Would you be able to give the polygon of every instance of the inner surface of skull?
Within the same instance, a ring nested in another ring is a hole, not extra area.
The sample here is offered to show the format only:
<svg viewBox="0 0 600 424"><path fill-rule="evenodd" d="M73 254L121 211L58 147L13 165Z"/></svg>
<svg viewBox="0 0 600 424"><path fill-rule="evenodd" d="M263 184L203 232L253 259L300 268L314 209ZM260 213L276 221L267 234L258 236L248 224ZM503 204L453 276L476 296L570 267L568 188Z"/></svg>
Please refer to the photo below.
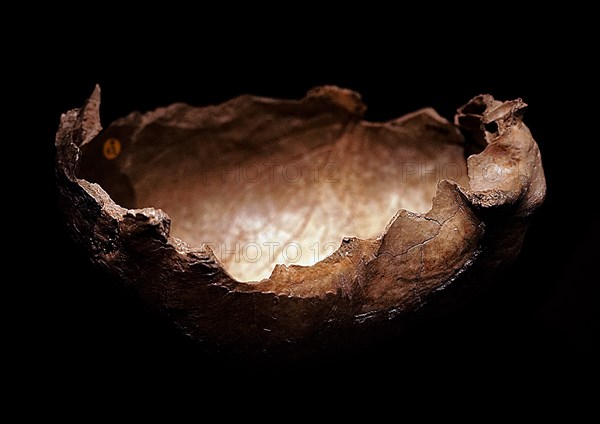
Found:
<svg viewBox="0 0 600 424"><path fill-rule="evenodd" d="M117 204L129 208L161 208L171 216L171 234L192 245L207 244L233 277L241 281L256 281L269 277L276 264L312 265L338 250L344 237L378 238L401 208L422 214L430 209L438 181L448 179L469 188L463 138L458 129L428 108L386 123L373 123L362 120L363 106L355 93L320 90L299 101L277 100L243 96L219 106L199 108L178 104L144 114L135 113L116 121L84 147L79 176L101 185ZM331 104L326 108L316 99L328 95Z"/></svg>

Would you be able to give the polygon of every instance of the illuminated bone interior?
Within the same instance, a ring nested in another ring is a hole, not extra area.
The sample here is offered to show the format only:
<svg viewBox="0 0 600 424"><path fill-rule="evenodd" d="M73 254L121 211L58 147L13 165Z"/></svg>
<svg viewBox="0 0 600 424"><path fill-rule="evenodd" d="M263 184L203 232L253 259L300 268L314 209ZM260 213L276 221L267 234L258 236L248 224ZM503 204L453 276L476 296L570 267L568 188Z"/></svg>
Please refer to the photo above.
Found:
<svg viewBox="0 0 600 424"><path fill-rule="evenodd" d="M193 245L208 244L232 276L241 281L257 281L269 276L276 264L311 265L334 253L344 237L377 238L401 208L422 214L430 209L438 181L448 179L469 187L462 138L458 130L452 132L445 121L429 108L388 123L370 123L360 119L360 105L305 99L298 101L281 101L245 96L215 107L197 108L178 104L143 115L136 113L115 122L85 147L79 176L100 184L119 205L130 208L154 207L165 210L172 219L171 235Z"/></svg>

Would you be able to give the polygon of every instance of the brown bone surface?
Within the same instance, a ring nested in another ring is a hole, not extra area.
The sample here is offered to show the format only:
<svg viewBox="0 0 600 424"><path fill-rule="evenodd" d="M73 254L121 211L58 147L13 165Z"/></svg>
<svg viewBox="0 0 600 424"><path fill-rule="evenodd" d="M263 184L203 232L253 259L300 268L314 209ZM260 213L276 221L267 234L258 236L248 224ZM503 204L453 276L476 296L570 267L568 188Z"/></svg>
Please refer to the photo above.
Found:
<svg viewBox="0 0 600 424"><path fill-rule="evenodd" d="M92 260L118 277L177 326L209 349L251 356L298 357L391 336L417 313L447 307L481 289L517 257L529 218L545 197L545 180L538 147L520 117L525 105L521 100L500 102L487 95L477 96L458 111L455 126L427 108L386 123L372 123L361 120L365 107L356 93L335 87L318 87L298 101L242 96L217 106L198 108L179 103L144 114L134 113L113 123L102 133L99 118L100 95L98 87L83 107L63 114L57 136L57 176L61 201L74 237L88 251ZM467 142L458 127L467 133Z"/></svg>

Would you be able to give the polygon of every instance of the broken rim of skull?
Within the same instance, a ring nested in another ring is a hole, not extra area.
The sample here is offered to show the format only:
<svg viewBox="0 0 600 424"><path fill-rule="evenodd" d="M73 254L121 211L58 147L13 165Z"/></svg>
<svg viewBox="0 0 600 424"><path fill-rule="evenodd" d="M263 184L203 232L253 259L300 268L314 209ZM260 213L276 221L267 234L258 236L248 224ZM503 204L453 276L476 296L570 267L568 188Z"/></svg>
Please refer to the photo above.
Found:
<svg viewBox="0 0 600 424"><path fill-rule="evenodd" d="M538 147L522 120L523 100L501 102L488 95L479 95L459 109L453 125L428 108L382 124L362 120L365 107L357 93L331 86L312 89L302 100L283 100L243 95L217 106L195 107L179 103L144 114L134 112L101 131L99 115L100 93L98 86L82 108L63 113L56 139L59 195L72 235L87 251L93 261L115 275L147 303L208 350L250 357L298 358L369 343L394 336L413 316L446 309L473 296L514 260L520 249L529 219L545 198L545 180Z"/></svg>

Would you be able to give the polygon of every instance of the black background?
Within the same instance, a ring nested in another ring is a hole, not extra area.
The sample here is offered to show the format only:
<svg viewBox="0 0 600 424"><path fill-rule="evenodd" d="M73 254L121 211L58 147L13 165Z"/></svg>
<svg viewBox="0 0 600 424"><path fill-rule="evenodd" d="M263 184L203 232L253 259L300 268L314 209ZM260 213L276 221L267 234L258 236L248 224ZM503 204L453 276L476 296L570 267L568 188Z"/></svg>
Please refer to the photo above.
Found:
<svg viewBox="0 0 600 424"><path fill-rule="evenodd" d="M592 192L589 176L595 167L595 140L589 130L595 126L582 105L592 87L589 64L566 44L545 35L522 41L518 22L493 36L467 32L464 26L448 25L435 42L420 40L418 34L391 33L365 39L365 31L353 27L291 42L286 38L276 45L282 29L246 27L231 41L223 41L221 31L202 33L194 30L165 39L159 30L155 36L131 36L115 43L91 41L85 50L64 44L79 33L65 33L59 42L46 46L54 51L54 60L39 60L39 76L31 85L31 98L38 98L36 150L42 151L43 199L48 208L50 277L38 280L36 304L26 306L41 312L36 331L38 349L43 350L42 367L67 384L80 388L108 383L112 389L155 386L160 381L238 387L271 381L279 387L307 382L321 388L343 380L354 384L397 381L399 385L445 381L477 386L497 382L527 382L542 385L559 377L587 378L597 353L597 283L591 272L597 261L598 220L587 210ZM237 363L209 355L168 326L107 275L91 266L82 251L68 239L56 200L53 176L53 140L61 112L81 105L98 82L102 89L101 115L104 126L133 110L145 111L177 101L198 105L215 104L244 93L297 99L314 85L333 84L359 91L368 107L367 120L389 120L427 105L451 120L455 109L479 93L489 93L500 99L523 98L529 105L524 118L541 148L548 186L547 201L532 222L519 261L499 285L475 303L444 318L422 323L402 338L370 350L308 363L266 367ZM118 23L105 23L98 31L112 31ZM305 22L301 30L310 33L310 24ZM178 35L187 42L179 46Z"/></svg>

